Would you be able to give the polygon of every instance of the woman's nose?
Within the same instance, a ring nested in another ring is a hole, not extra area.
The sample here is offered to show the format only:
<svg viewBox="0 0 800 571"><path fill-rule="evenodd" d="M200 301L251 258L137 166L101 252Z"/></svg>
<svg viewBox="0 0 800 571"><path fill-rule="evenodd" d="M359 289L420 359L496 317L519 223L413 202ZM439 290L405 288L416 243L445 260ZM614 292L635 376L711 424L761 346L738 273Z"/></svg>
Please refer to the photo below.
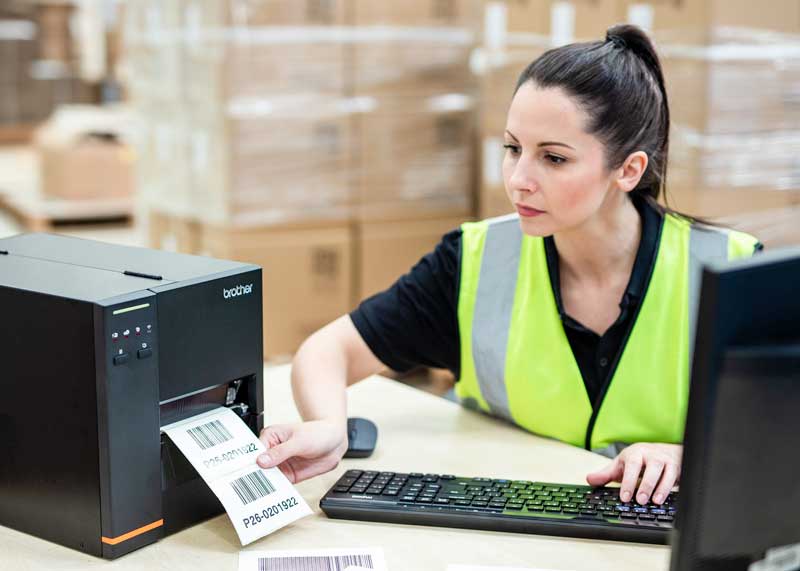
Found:
<svg viewBox="0 0 800 571"><path fill-rule="evenodd" d="M514 190L524 192L534 192L537 188L532 167L521 160L515 164L509 180L509 185L513 191Z"/></svg>

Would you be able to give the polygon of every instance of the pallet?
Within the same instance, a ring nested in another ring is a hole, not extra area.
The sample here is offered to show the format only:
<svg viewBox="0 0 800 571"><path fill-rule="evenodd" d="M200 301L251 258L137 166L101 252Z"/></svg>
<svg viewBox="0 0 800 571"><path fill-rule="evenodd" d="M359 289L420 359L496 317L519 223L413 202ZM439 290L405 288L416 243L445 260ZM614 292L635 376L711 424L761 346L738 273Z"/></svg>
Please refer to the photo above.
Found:
<svg viewBox="0 0 800 571"><path fill-rule="evenodd" d="M71 200L48 198L33 194L14 193L0 188L0 207L14 217L26 230L36 232L52 232L57 226L81 224L130 223L134 207L132 198L97 199L87 200Z"/></svg>
<svg viewBox="0 0 800 571"><path fill-rule="evenodd" d="M99 199L73 200L44 196L40 190L39 173L40 167L37 153L30 146L10 146L0 149L0 208L7 212L21 224L27 231L52 231L56 226L130 221L134 210L133 197Z"/></svg>
<svg viewBox="0 0 800 571"><path fill-rule="evenodd" d="M17 124L13 125L0 125L0 145L8 145L25 144L31 141L36 126L32 124Z"/></svg>

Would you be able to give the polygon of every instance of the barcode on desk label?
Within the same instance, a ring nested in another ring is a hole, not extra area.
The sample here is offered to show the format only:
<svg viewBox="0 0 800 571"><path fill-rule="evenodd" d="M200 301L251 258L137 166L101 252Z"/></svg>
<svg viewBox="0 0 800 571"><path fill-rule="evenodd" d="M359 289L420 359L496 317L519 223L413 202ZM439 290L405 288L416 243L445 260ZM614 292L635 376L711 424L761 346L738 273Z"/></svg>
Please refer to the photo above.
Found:
<svg viewBox="0 0 800 571"><path fill-rule="evenodd" d="M260 469L229 482L232 488L244 505L249 504L274 492L276 489L273 485Z"/></svg>
<svg viewBox="0 0 800 571"><path fill-rule="evenodd" d="M233 437L229 430L218 420L214 420L210 422L187 430L188 434L201 449L205 450L233 439Z"/></svg>
<svg viewBox="0 0 800 571"><path fill-rule="evenodd" d="M343 571L352 566L368 569L374 569L372 557L368 555L341 555L339 556L313 556L279 557L272 558L262 557L258 559L258 571Z"/></svg>
<svg viewBox="0 0 800 571"><path fill-rule="evenodd" d="M376 547L351 547L347 548L290 550L282 551L241 551L239 557L239 571L344 571L357 569L362 570L387 571L383 550Z"/></svg>

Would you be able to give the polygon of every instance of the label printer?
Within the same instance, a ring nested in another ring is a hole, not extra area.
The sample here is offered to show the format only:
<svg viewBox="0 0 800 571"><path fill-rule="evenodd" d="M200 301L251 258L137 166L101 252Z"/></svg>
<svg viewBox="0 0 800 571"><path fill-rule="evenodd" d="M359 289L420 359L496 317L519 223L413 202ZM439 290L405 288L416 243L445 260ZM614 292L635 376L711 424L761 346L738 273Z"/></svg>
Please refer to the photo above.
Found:
<svg viewBox="0 0 800 571"><path fill-rule="evenodd" d="M97 556L113 559L222 512L221 504L186 459L159 428L222 405L231 408L257 434L263 426L262 285L259 266L45 234L25 234L0 240L0 440L3 444L0 466L0 524Z"/></svg>

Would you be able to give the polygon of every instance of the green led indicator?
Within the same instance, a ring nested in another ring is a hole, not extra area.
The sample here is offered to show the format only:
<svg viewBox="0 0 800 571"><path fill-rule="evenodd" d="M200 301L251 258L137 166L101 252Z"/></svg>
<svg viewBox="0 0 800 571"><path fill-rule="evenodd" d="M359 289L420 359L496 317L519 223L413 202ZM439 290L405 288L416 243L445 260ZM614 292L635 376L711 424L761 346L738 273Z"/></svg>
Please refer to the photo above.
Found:
<svg viewBox="0 0 800 571"><path fill-rule="evenodd" d="M113 311L113 315L116 315L131 312L137 310L146 308L150 306L149 302L144 304L142 304L121 309L115 310Z"/></svg>

